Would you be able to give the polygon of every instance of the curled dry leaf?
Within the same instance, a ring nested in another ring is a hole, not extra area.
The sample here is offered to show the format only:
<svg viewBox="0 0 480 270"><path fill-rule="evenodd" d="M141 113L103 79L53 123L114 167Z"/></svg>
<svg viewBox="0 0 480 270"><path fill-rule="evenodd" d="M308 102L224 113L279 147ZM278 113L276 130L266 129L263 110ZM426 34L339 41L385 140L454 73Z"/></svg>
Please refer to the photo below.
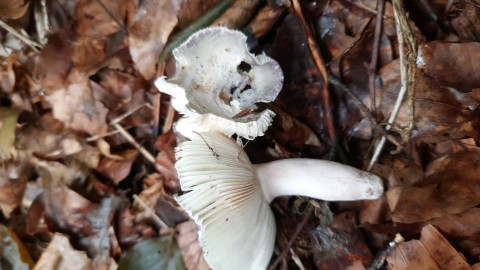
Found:
<svg viewBox="0 0 480 270"><path fill-rule="evenodd" d="M461 212L480 203L480 188L478 176L480 174L478 164L480 161L480 150L478 148L467 150L453 154L444 157L443 165L436 171L425 177L424 180L413 185L407 186L403 186L391 189L387 193L388 204L392 212L392 218L394 222L409 223L418 222Z"/></svg>
<svg viewBox="0 0 480 270"><path fill-rule="evenodd" d="M185 116L178 124L177 129L188 137L192 130L198 132L213 130L217 130L231 137L235 133L244 138L252 139L263 134L270 124L274 115L273 111L267 110L259 112L252 112L257 109L256 102L272 102L281 90L283 82L283 74L277 62L264 54L256 56L249 52L246 43L246 36L240 32L222 27L210 27L197 32L173 51L176 62L176 72L167 82L164 77L157 79L155 83L159 90L173 96L172 103L176 110Z"/></svg>
<svg viewBox="0 0 480 270"><path fill-rule="evenodd" d="M54 236L44 252L42 254L39 260L35 265L34 270L60 270L64 269L75 270L93 270L94 268L91 261L85 252L76 250L72 247L67 237L57 233Z"/></svg>
<svg viewBox="0 0 480 270"><path fill-rule="evenodd" d="M29 0L8 0L4 1L0 1L0 16L4 16L13 19L17 19L23 16L27 10L29 6L30 2Z"/></svg>
<svg viewBox="0 0 480 270"><path fill-rule="evenodd" d="M101 135L107 132L107 128L106 117L108 110L101 102L97 100L93 92L88 78L79 78L78 82L70 84L68 87L57 90L47 97L47 101L52 105L54 117L64 123L67 128L86 132L95 135Z"/></svg>
<svg viewBox="0 0 480 270"><path fill-rule="evenodd" d="M152 0L140 1L141 5L134 11L133 20L130 24L128 31L129 35L129 49L134 62L142 75L147 80L152 79L155 75L157 60L170 34L176 25L178 12L183 1L176 0L158 1Z"/></svg>
<svg viewBox="0 0 480 270"><path fill-rule="evenodd" d="M432 78L444 85L452 87L462 92L468 92L475 88L480 88L480 72L477 70L480 62L480 42L458 43L446 43L439 41L433 41L419 46L419 51L417 59L417 65L427 76Z"/></svg>
<svg viewBox="0 0 480 270"><path fill-rule="evenodd" d="M402 243L387 257L388 267L393 270L414 269L471 269L469 265L461 253L457 252L436 228L431 225L426 225L422 230L420 239Z"/></svg>
<svg viewBox="0 0 480 270"><path fill-rule="evenodd" d="M121 159L106 157L102 160L98 168L99 172L106 176L116 185L117 185L128 176L131 170L133 163L138 155L138 151L134 149L127 149L122 152L117 154Z"/></svg>

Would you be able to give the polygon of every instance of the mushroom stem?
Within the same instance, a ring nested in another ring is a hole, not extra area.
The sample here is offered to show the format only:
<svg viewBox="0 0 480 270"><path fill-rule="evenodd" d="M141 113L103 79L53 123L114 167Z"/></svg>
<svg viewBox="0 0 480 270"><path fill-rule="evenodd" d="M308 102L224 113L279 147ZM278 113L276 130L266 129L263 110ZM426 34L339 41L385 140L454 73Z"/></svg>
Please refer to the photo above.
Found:
<svg viewBox="0 0 480 270"><path fill-rule="evenodd" d="M279 160L267 163L255 165L256 173L266 199L269 203L275 198L279 196L293 196L291 195L305 196L328 201L343 201L373 199L379 198L383 193L383 186L381 178L370 173L342 164L330 161L303 158L301 159L291 159Z"/></svg>

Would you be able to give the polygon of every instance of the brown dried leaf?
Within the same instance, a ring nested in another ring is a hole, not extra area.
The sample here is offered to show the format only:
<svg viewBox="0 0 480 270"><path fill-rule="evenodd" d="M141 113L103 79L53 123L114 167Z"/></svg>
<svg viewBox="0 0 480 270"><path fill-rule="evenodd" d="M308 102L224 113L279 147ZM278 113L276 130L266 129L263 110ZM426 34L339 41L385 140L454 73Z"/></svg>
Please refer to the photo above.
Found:
<svg viewBox="0 0 480 270"><path fill-rule="evenodd" d="M181 223L176 226L177 233L177 243L181 251L186 269L191 270L208 270L210 269L204 258L203 253L198 240L198 228L194 221L191 220L186 222Z"/></svg>
<svg viewBox="0 0 480 270"><path fill-rule="evenodd" d="M132 58L142 76L147 80L152 79L155 75L157 60L171 32L177 24L177 15L183 1L175 0L160 1L150 0L144 0L136 9L131 23L128 30L129 36L129 47Z"/></svg>
<svg viewBox="0 0 480 270"><path fill-rule="evenodd" d="M453 87L462 92L468 92L475 88L480 88L480 74L478 71L478 66L480 62L480 43L476 42L464 43L446 43L439 41L433 41L419 46L419 50L417 60L418 67L429 77L433 78L440 83L447 86Z"/></svg>
<svg viewBox="0 0 480 270"><path fill-rule="evenodd" d="M54 117L64 123L67 128L86 132L95 135L100 135L106 133L107 129L106 117L108 110L102 103L98 101L92 92L92 88L88 79L89 78L79 78L77 82L71 84L67 87L56 91L47 97L47 101L52 105Z"/></svg>
<svg viewBox="0 0 480 270"><path fill-rule="evenodd" d="M243 28L253 16L263 1L257 0L239 0L234 3L222 16L212 23L212 25L216 25L223 26L234 29Z"/></svg>
<svg viewBox="0 0 480 270"><path fill-rule="evenodd" d="M461 212L480 203L480 187L478 175L480 174L478 164L480 161L480 151L478 148L464 151L449 155L444 158L443 165L438 167L438 170L428 176L422 181L410 186L403 186L392 189L387 192L387 197L389 206L392 212L392 218L394 222L410 223L429 220L430 219Z"/></svg>
<svg viewBox="0 0 480 270"><path fill-rule="evenodd" d="M480 10L478 1L475 3L473 2L477 0L470 1L464 0L458 1L453 1L451 5L448 5L449 9L445 11L447 12L446 17L452 27L459 37L463 40L480 41Z"/></svg>
<svg viewBox="0 0 480 270"><path fill-rule="evenodd" d="M467 137L477 137L478 133L477 129L478 119L476 112L468 108L467 104L471 103L468 96L459 93L449 88L440 86L435 80L427 77L421 72L417 72L416 76L414 104L415 108L414 127L411 136L413 138L422 138L423 141L433 141L437 142L452 139L461 139ZM383 115L388 116L396 101L400 87L400 78L398 61L396 60L381 69L380 73L384 87L383 90L383 96L378 97L376 101L380 101ZM410 116L408 109L408 102L404 100L394 124L402 128L407 127Z"/></svg>
<svg viewBox="0 0 480 270"><path fill-rule="evenodd" d="M254 38L258 39L266 35L277 21L281 15L285 10L282 8L274 7L271 5L265 5L259 12L249 24L247 27L251 29L252 35Z"/></svg>
<svg viewBox="0 0 480 270"><path fill-rule="evenodd" d="M68 238L62 235L57 233L55 234L47 248L42 254L39 260L35 265L34 270L61 270L65 269L74 270L93 270L94 268L91 261L88 257L85 252L75 250L71 245Z"/></svg>
<svg viewBox="0 0 480 270"><path fill-rule="evenodd" d="M208 11L220 2L222 0L184 0L182 5L178 13L178 25L181 30L186 27L199 17Z"/></svg>
<svg viewBox="0 0 480 270"><path fill-rule="evenodd" d="M117 155L123 158L121 160L109 158L107 157L102 160L99 167L98 166L98 171L111 180L116 186L124 179L128 176L131 170L132 165L138 155L138 151L134 149L128 149L118 154Z"/></svg>
<svg viewBox="0 0 480 270"><path fill-rule="evenodd" d="M13 19L17 19L23 16L27 10L29 6L30 2L29 0L4 0L0 2L0 16L4 16Z"/></svg>
<svg viewBox="0 0 480 270"><path fill-rule="evenodd" d="M79 0L76 6L76 22L75 20L76 31L78 34L91 37L102 38L123 29L125 26L120 24L125 21L127 10L128 0L111 1L99 0Z"/></svg>
<svg viewBox="0 0 480 270"><path fill-rule="evenodd" d="M408 242L401 243L387 259L389 269L395 270L406 269L471 269L463 256L455 250L436 228L431 225L426 225L422 230L420 240L412 240Z"/></svg>
<svg viewBox="0 0 480 270"><path fill-rule="evenodd" d="M11 217L11 214L21 203L26 186L28 174L28 167L24 165L10 162L8 163L5 162L0 165L0 209L3 214L7 219Z"/></svg>

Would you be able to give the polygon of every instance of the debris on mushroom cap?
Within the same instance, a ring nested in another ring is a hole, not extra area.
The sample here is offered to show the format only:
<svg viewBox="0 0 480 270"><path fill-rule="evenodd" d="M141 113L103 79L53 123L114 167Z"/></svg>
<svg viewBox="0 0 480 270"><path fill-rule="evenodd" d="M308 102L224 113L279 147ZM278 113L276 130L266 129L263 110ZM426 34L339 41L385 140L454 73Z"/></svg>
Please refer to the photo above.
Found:
<svg viewBox="0 0 480 270"><path fill-rule="evenodd" d="M257 109L256 103L273 101L281 90L283 82L283 74L277 62L266 55L255 56L248 51L245 35L239 31L233 30L223 27L211 27L199 31L194 34L185 42L173 51L176 62L176 73L167 81L164 76L156 80L155 84L160 91L172 95L175 109L189 118L191 123L195 123L199 118L205 121L207 129L217 130L229 136L235 133L243 137L250 139L263 134L272 120L274 113L268 110L259 113L253 111ZM221 126L216 122L223 120Z"/></svg>
<svg viewBox="0 0 480 270"><path fill-rule="evenodd" d="M199 226L199 238L207 263L214 269L266 269L273 251L276 229L274 217L268 203L263 194L255 175L253 167L244 151L239 151L235 143L225 136L217 133L197 133L177 148L176 156L177 160L176 167L184 194L176 198L179 203L191 216Z"/></svg>

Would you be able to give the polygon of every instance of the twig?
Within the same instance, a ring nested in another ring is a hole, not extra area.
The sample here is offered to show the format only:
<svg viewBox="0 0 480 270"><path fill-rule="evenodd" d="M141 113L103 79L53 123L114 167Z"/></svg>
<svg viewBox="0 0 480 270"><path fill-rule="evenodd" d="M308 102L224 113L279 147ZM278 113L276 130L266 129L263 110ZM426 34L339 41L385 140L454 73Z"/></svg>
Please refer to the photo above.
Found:
<svg viewBox="0 0 480 270"><path fill-rule="evenodd" d="M270 266L267 270L273 270L280 264L283 259L287 255L294 243L296 239L302 230L303 228L311 217L313 213L313 207L310 207L307 211L302 219L298 224L296 229L295 231L284 250L282 252Z"/></svg>
<svg viewBox="0 0 480 270"><path fill-rule="evenodd" d="M375 79L377 75L378 59L379 50L382 31L382 17L384 10L385 0L377 0L377 11L375 31L374 36L373 47L371 57L371 59L368 70L369 76L370 100L371 103L370 108L374 115L376 115L376 94Z"/></svg>
<svg viewBox="0 0 480 270"><path fill-rule="evenodd" d="M161 93L157 91L157 93L154 97L154 103L153 118L152 133L152 137L155 138L158 136L160 123L160 119L161 99ZM161 62L163 63L159 63L159 66L157 70L157 76L155 77L159 77L164 75L165 67L165 62Z"/></svg>
<svg viewBox="0 0 480 270"><path fill-rule="evenodd" d="M19 32L4 22L0 20L0 27L1 27L12 34L31 48L33 51L38 53L40 51L36 48L42 48L42 45L32 40L28 37Z"/></svg>
<svg viewBox="0 0 480 270"><path fill-rule="evenodd" d="M382 269L386 259L394 250L400 243L404 242L404 239L398 232L395 236L394 240L390 242L386 248L382 251L378 253L374 260L367 269L368 270L377 270Z"/></svg>
<svg viewBox="0 0 480 270"><path fill-rule="evenodd" d="M354 40L350 43L348 47L330 61L329 64L337 60L340 62L345 55L346 54L356 45L359 43L363 36L367 27L370 23L371 22L371 18L367 19L366 19L360 28L360 29L359 33L355 36Z"/></svg>
<svg viewBox="0 0 480 270"><path fill-rule="evenodd" d="M401 87L393 109L387 122L386 129L387 131L391 129L402 104L404 98L408 91L408 106L410 115L408 127L404 132L403 138L404 142L413 128L414 108L414 95L416 66L417 48L417 43L411 29L404 9L402 0L393 0L394 13L395 17L397 33L397 37L399 45L400 67L401 83ZM369 163L368 170L370 170L377 161L386 141L386 137L382 136Z"/></svg>
<svg viewBox="0 0 480 270"><path fill-rule="evenodd" d="M119 131L118 130L114 130L103 134L91 136L87 138L86 139L87 142L92 142L109 136L119 133Z"/></svg>
<svg viewBox="0 0 480 270"><path fill-rule="evenodd" d="M150 162L153 163L155 162L155 157L142 146L138 143L136 141L120 124L116 123L113 124L113 125L127 140L129 142Z"/></svg>
<svg viewBox="0 0 480 270"><path fill-rule="evenodd" d="M168 132L172 129L174 117L175 115L175 110L172 104L173 103L170 103L168 109L164 124L162 131L163 135L164 134Z"/></svg>
<svg viewBox="0 0 480 270"><path fill-rule="evenodd" d="M147 211L155 222L156 222L159 227L164 228L168 228L168 225L142 200L136 195L134 193L133 197L134 201L138 202L139 205Z"/></svg>
<svg viewBox="0 0 480 270"><path fill-rule="evenodd" d="M361 9L371 13L375 15L377 15L377 10L375 10L361 3L353 1L349 1L347 2ZM385 15L381 16L385 19L392 20L394 20L394 18L390 16Z"/></svg>
<svg viewBox="0 0 480 270"><path fill-rule="evenodd" d="M147 102L145 102L141 104L128 111L124 113L112 120L110 124L116 124L118 123L132 114L144 107L152 108L152 106Z"/></svg>
<svg viewBox="0 0 480 270"><path fill-rule="evenodd" d="M299 19L304 29L308 44L310 52L311 53L316 66L323 79L322 98L322 102L325 121L328 134L332 145L333 150L336 146L337 141L334 124L332 111L331 106L331 100L328 87L329 85L327 70L319 49L318 45L315 41L312 31L309 26L303 14L300 4L298 0L292 0L293 6L293 11L290 7L290 11L294 13Z"/></svg>

